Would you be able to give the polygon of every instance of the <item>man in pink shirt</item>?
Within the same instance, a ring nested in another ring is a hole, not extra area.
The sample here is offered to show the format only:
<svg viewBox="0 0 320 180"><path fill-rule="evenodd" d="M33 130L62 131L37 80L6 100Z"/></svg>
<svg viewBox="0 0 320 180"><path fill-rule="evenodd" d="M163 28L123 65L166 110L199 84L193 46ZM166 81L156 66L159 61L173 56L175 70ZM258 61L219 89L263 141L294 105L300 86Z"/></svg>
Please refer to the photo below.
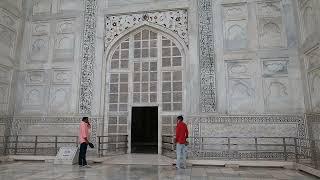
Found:
<svg viewBox="0 0 320 180"><path fill-rule="evenodd" d="M83 117L81 124L80 122L79 135L80 148L79 157L79 165L82 166L87 166L86 155L87 147L89 143L88 138L89 140L89 130L91 126L89 122L88 117Z"/></svg>

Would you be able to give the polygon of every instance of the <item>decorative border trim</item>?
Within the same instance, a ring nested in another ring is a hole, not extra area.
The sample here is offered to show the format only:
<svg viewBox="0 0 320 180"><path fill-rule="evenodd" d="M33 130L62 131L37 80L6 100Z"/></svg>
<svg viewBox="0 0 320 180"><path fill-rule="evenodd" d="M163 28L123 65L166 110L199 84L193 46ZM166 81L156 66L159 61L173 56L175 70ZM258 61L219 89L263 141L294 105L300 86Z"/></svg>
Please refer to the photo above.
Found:
<svg viewBox="0 0 320 180"><path fill-rule="evenodd" d="M92 103L93 93L93 84L94 72L95 50L96 23L97 5L97 0L85 0L85 4L84 23L85 25L83 35L83 54L81 64L81 68L80 95L79 112L82 114L91 114Z"/></svg>
<svg viewBox="0 0 320 180"><path fill-rule="evenodd" d="M214 24L213 11L213 0L198 0L199 24L199 34L200 38L199 42L200 42L199 48L200 52L199 62L200 66L200 109L202 113L212 113L216 111L216 75L215 64L214 41L214 32L213 28Z"/></svg>

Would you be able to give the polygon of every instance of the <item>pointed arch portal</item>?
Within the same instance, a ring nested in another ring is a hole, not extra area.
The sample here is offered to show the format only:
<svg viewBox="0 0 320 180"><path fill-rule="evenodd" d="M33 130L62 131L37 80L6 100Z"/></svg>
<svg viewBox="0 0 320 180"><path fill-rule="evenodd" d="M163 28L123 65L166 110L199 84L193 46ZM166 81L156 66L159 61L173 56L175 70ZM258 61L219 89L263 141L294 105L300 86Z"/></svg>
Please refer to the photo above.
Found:
<svg viewBox="0 0 320 180"><path fill-rule="evenodd" d="M107 51L106 62L106 77L104 109L106 130L105 134L113 135L128 134L129 142L129 152L141 152L137 149L146 149L146 152L161 153L161 139L162 135L173 135L174 122L171 123L170 131L162 130L162 118L170 116L176 116L183 113L185 109L184 105L185 95L184 79L185 59L185 49L183 45L183 41L179 41L173 36L159 29L144 25L133 30L118 38L110 47ZM150 132L148 133L138 133L140 132Z"/></svg>

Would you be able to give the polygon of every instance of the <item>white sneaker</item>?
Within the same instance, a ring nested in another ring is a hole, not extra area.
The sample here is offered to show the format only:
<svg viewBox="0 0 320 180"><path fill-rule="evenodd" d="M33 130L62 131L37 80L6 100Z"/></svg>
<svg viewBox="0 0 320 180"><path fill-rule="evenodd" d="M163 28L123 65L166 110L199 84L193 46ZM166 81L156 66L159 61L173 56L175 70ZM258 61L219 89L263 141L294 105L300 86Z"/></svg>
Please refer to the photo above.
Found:
<svg viewBox="0 0 320 180"><path fill-rule="evenodd" d="M86 166L82 166L85 168L93 168L89 165L84 165Z"/></svg>

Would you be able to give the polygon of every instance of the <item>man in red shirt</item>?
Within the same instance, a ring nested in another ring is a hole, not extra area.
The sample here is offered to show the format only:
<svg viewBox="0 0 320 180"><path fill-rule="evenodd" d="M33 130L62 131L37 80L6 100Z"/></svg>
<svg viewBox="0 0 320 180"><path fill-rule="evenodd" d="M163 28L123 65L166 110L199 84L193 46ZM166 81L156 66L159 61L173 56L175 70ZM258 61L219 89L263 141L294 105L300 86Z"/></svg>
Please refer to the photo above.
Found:
<svg viewBox="0 0 320 180"><path fill-rule="evenodd" d="M176 135L176 149L177 157L176 168L180 169L181 168L186 168L186 160L187 150L186 146L187 142L186 140L188 137L188 130L187 125L183 122L183 118L182 116L178 116L177 118Z"/></svg>

